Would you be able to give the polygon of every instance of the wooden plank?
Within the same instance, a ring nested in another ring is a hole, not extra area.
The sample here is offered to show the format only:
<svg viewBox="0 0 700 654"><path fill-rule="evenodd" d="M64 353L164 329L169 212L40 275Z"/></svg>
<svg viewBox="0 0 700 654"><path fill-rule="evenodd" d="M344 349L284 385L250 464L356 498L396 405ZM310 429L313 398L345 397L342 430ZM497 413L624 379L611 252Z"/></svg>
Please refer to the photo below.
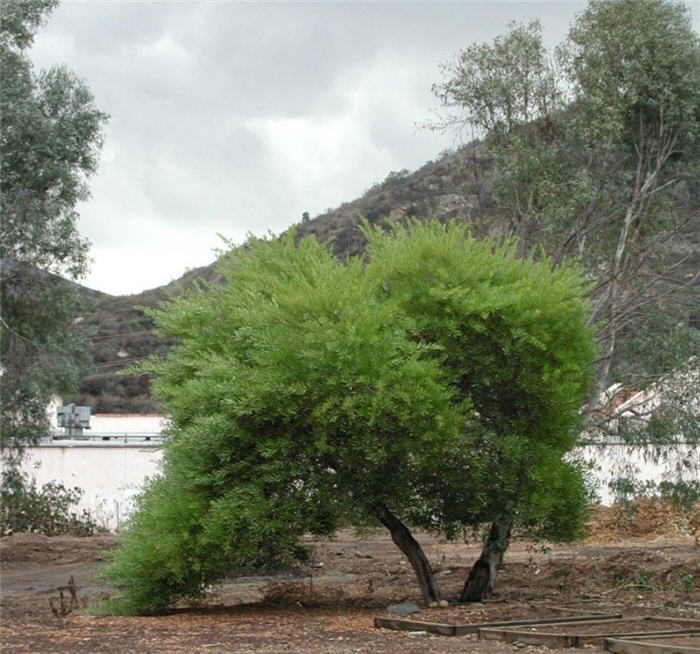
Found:
<svg viewBox="0 0 700 654"><path fill-rule="evenodd" d="M456 625L456 635L464 635L477 632L481 628L519 626L534 626L556 624L577 624L590 622L599 623L603 623L622 618L622 614L600 614L596 616L579 616L553 617L534 619L527 619L507 621L498 621Z"/></svg>
<svg viewBox="0 0 700 654"><path fill-rule="evenodd" d="M425 631L431 633L447 636L455 636L455 625L449 624L425 622L400 618L396 618L380 617L378 616L374 618L374 626L380 628L386 628L405 631Z"/></svg>
<svg viewBox="0 0 700 654"><path fill-rule="evenodd" d="M694 626L700 627L700 619L694 618L689 618L666 616L655 616L645 616L646 619L651 620L661 621L672 622L679 624L696 625Z"/></svg>
<svg viewBox="0 0 700 654"><path fill-rule="evenodd" d="M604 642L605 638L616 638L628 640L635 640L650 638L656 638L680 636L690 636L699 635L700 631L693 629L680 629L676 630L657 631L641 632L638 631L634 632L610 634L593 634L579 635L580 641L584 643Z"/></svg>
<svg viewBox="0 0 700 654"><path fill-rule="evenodd" d="M675 634L656 635L648 638L648 640L653 641L657 640L684 639L693 639L698 641L698 646L700 646L700 629L696 630L690 631L686 634L679 635Z"/></svg>
<svg viewBox="0 0 700 654"><path fill-rule="evenodd" d="M698 630L689 627L675 630L661 630L645 632L635 631L624 633L613 633L606 631L595 633L577 633L573 632L563 633L523 631L516 629L490 628L479 628L478 633L479 639L490 640L503 640L507 642L522 642L530 644L543 645L554 647L580 647L586 644L601 644L605 638L632 638L636 639L659 635L694 635ZM604 624L639 623L656 618L641 617L618 620L600 621L580 621L577 626L584 624L598 624L604 628ZM545 628L554 624L550 624L536 625ZM559 623L555 626L569 626L564 623Z"/></svg>
<svg viewBox="0 0 700 654"><path fill-rule="evenodd" d="M700 647L671 645L643 640L632 640L613 638L605 638L603 644L604 650L620 654L700 654Z"/></svg>
<svg viewBox="0 0 700 654"><path fill-rule="evenodd" d="M570 616L564 617L560 620L545 620L541 623L543 627L549 624L561 627L572 625L575 626L604 624L612 622L616 623L625 622L640 622L652 619L646 616L623 617L622 614L610 614L611 617L603 616Z"/></svg>
<svg viewBox="0 0 700 654"><path fill-rule="evenodd" d="M581 616L553 617L534 619L526 619L507 621L497 621L466 624L452 624L427 622L403 618L375 617L374 622L375 627L407 631L416 631L421 630L447 636L456 636L477 633L479 628L487 627L540 625L561 623L566 624L578 624L584 622L605 622L620 619L622 614L602 614L593 618L589 616Z"/></svg>
<svg viewBox="0 0 700 654"><path fill-rule="evenodd" d="M579 647L577 637L566 634L525 632L507 629L493 628L480 628L477 633L478 635L478 640L498 640L508 642L520 642L535 645L547 645L551 647Z"/></svg>
<svg viewBox="0 0 700 654"><path fill-rule="evenodd" d="M544 604L543 603L542 608L562 613L567 612L577 614L586 615L592 618L599 617L605 617L614 614L595 612L590 609L574 608L563 606ZM622 617L622 613L617 613L616 616Z"/></svg>

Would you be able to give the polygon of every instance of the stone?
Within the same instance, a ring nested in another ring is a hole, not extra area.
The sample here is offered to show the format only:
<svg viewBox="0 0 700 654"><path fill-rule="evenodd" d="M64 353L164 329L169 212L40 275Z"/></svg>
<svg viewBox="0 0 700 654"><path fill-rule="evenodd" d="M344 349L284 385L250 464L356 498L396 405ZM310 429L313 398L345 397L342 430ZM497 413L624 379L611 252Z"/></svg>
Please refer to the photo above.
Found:
<svg viewBox="0 0 700 654"><path fill-rule="evenodd" d="M410 602L401 602L403 603L392 604L387 607L387 612L393 614L401 616L405 616L420 612L419 606L414 603Z"/></svg>

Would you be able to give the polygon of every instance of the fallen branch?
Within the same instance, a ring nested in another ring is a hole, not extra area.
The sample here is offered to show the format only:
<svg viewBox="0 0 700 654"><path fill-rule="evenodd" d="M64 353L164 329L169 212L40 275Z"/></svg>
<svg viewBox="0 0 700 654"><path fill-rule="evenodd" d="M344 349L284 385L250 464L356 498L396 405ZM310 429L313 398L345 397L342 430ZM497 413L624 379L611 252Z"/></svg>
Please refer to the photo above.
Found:
<svg viewBox="0 0 700 654"><path fill-rule="evenodd" d="M616 587L600 593L601 595L605 595L621 590L629 588L641 588L648 589L649 587L648 585L640 584L632 583L634 584L628 584L621 586Z"/></svg>

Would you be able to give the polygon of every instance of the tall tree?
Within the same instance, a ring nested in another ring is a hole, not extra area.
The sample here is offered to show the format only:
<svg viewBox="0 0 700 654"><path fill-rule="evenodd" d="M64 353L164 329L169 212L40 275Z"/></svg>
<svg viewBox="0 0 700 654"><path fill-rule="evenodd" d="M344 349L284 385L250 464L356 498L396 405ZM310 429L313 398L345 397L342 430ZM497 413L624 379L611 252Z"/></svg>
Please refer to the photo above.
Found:
<svg viewBox="0 0 700 654"><path fill-rule="evenodd" d="M604 420L600 432L607 438L609 425L617 424L607 412L595 412L603 392L622 370L630 372L620 355L651 339L657 343L656 353L670 350L661 343L695 341L688 327L682 337L668 329L658 330L656 316L675 309L678 320L684 320L683 304L692 292L692 280L676 279L668 251L690 218L698 216L690 186L698 174L700 83L700 46L686 7L666 0L596 0L576 19L567 40L552 57L543 46L538 23L510 26L508 33L489 44L471 45L443 69L446 79L433 87L442 104L459 110L436 125L440 130L470 127L483 137L485 149L495 164L493 185L501 209L509 219L509 231L519 237L521 255L545 248L559 265L568 255L580 258L593 281L590 323L596 325L601 354L597 369L597 384L588 401L588 417ZM679 438L697 439L697 430L687 427L678 432L680 415L685 425L697 424L697 415L687 406L676 406L666 426ZM648 369L624 381L644 388L673 372L679 361L675 355L651 376ZM636 440L660 455L654 441L660 432L657 420L641 439L637 423ZM492 536L508 531L493 525ZM485 552L494 545L488 537Z"/></svg>
<svg viewBox="0 0 700 654"><path fill-rule="evenodd" d="M590 174L599 188L596 215L572 223L577 241L588 236L588 265L601 267L591 321L599 322L599 339L605 348L598 384L602 389L608 384L618 344L632 325L646 314L646 305L658 299L655 291L669 293L667 247L689 217L672 193L700 174L700 40L692 28L689 10L682 4L661 0L593 0L572 27L563 57L574 92L581 145L591 159Z"/></svg>
<svg viewBox="0 0 700 654"><path fill-rule="evenodd" d="M493 180L495 192L507 224L507 234L517 236L520 255L526 255L540 240L542 222L554 222L563 200L575 201L581 192L572 193L579 182L563 164L559 157L562 137L560 115L566 105L566 96L559 72L542 42L540 22L533 21L526 25L510 24L508 32L488 44L472 44L460 53L455 61L442 65L442 72L446 79L433 85L433 92L446 107L458 109L431 127L442 130L471 130L472 134L484 138L488 154L495 162L497 173ZM565 196L559 195L563 184L570 186Z"/></svg>
<svg viewBox="0 0 700 654"><path fill-rule="evenodd" d="M55 277L55 272L77 279L86 272L89 242L78 233L76 204L89 196L87 178L96 171L106 115L95 108L93 97L85 84L61 65L36 74L27 53L36 32L58 0L8 0L0 5L0 59L1 165L0 282L3 298L1 336L2 372L0 383L3 398L1 420L3 447L19 447L41 436L48 427L45 410L52 393L74 388L88 359L82 338L72 323L79 304L74 288Z"/></svg>
<svg viewBox="0 0 700 654"><path fill-rule="evenodd" d="M666 0L602 0L592 3L573 25L568 41L559 48L556 59L544 50L538 23L525 26L511 25L508 33L489 44L472 45L443 69L447 79L433 87L443 105L460 109L435 126L446 130L470 126L485 137L486 148L496 164L494 184L500 207L510 216L510 231L520 237L521 254L543 245L559 261L568 256L579 256L596 282L591 323L596 322L603 351L598 378L600 388L607 386L619 343L630 333L635 322L646 322L646 304L667 301L672 291L687 288L688 280L674 285L667 255L669 246L692 215L697 216L697 202L683 200L698 173L700 84L700 46L686 7Z"/></svg>

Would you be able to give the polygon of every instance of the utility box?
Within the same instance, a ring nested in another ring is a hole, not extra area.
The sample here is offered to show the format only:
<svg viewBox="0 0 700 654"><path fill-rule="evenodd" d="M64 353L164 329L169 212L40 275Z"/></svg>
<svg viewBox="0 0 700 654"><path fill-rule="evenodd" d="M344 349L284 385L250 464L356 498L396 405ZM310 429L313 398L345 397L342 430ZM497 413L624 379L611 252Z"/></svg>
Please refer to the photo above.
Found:
<svg viewBox="0 0 700 654"><path fill-rule="evenodd" d="M84 429L90 429L90 421L91 411L90 407L84 406L77 406L73 404L57 407L57 426L62 427L66 430L65 434L71 436L81 436Z"/></svg>

